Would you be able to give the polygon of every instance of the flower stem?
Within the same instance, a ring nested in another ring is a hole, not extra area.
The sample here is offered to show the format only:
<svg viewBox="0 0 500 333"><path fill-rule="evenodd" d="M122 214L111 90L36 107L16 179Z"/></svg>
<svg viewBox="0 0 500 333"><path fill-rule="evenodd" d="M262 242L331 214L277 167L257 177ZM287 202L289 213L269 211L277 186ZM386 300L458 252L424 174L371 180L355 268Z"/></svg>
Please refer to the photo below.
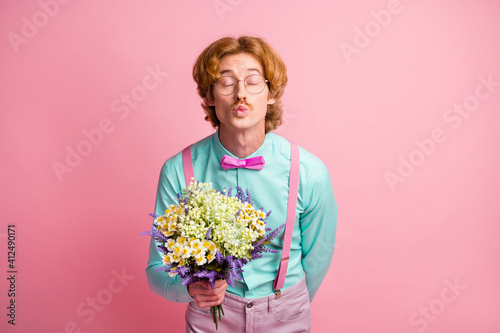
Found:
<svg viewBox="0 0 500 333"><path fill-rule="evenodd" d="M218 320L219 322L222 318L222 315L224 315L224 312L221 304L216 306L212 306L211 309L212 317L214 322L216 326L216 330L218 330Z"/></svg>

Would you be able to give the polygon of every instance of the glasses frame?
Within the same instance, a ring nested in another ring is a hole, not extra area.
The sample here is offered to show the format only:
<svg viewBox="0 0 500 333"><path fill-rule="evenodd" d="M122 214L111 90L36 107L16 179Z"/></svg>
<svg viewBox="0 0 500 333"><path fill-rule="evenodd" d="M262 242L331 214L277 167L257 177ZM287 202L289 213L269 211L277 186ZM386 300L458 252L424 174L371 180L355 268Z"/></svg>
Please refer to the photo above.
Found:
<svg viewBox="0 0 500 333"><path fill-rule="evenodd" d="M262 75L260 74L251 74L247 76L242 80L240 80L235 77L227 75L221 76L213 83L213 85L219 94L223 96L228 96L232 94L235 92L239 82L242 81L244 85L247 92L251 94L256 95L262 93L265 89L265 85L263 88L260 92L256 93L249 91L249 90L246 83L246 79L247 79L251 76L258 75L256 76L261 76L266 84L267 85L269 81ZM237 81L236 82L233 86L233 90L231 93L225 94L221 93L217 88L217 81L224 77L228 77L232 78Z"/></svg>

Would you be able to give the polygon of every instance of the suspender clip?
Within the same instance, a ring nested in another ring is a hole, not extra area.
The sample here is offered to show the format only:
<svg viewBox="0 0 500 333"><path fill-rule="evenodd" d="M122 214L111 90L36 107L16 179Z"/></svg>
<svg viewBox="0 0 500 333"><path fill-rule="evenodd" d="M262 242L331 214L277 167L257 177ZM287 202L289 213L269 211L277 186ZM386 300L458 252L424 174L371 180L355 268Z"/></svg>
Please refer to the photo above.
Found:
<svg viewBox="0 0 500 333"><path fill-rule="evenodd" d="M277 290L275 290L276 297L275 298L276 300L280 298L281 294L281 290L279 289Z"/></svg>

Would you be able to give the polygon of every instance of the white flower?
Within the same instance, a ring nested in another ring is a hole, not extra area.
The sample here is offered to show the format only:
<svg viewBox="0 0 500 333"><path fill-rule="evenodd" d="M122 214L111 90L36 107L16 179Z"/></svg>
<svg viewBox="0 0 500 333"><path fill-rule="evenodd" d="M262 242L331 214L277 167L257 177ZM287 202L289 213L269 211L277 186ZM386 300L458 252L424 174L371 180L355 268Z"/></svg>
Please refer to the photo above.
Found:
<svg viewBox="0 0 500 333"><path fill-rule="evenodd" d="M188 246L184 246L181 251L181 256L184 260L185 259L190 257L192 252L192 248L191 248Z"/></svg>
<svg viewBox="0 0 500 333"><path fill-rule="evenodd" d="M167 254L163 254L162 257L162 263L165 265L170 265L171 263L171 257Z"/></svg>
<svg viewBox="0 0 500 333"><path fill-rule="evenodd" d="M193 251L194 249L194 251L198 249L202 248L202 242L200 240L196 239L193 241L191 241L191 247Z"/></svg>
<svg viewBox="0 0 500 333"><path fill-rule="evenodd" d="M175 253L169 253L170 256L171 254L171 261L172 263L176 263L180 262L181 258L181 256Z"/></svg>
<svg viewBox="0 0 500 333"><path fill-rule="evenodd" d="M209 253L206 255L207 263L211 263L215 258L215 255L211 253Z"/></svg>
<svg viewBox="0 0 500 333"><path fill-rule="evenodd" d="M202 255L195 256L196 264L198 265L202 265L206 263L207 261L207 260L204 254L200 254Z"/></svg>
<svg viewBox="0 0 500 333"><path fill-rule="evenodd" d="M173 251L174 248L176 244L177 243L172 240L169 240L167 243L166 241L164 247L168 249L169 251Z"/></svg>
<svg viewBox="0 0 500 333"><path fill-rule="evenodd" d="M207 251L209 248L211 244L209 241L205 240L201 243L200 247L202 250Z"/></svg>
<svg viewBox="0 0 500 333"><path fill-rule="evenodd" d="M168 274L170 277L173 277L179 273L170 271Z"/></svg>

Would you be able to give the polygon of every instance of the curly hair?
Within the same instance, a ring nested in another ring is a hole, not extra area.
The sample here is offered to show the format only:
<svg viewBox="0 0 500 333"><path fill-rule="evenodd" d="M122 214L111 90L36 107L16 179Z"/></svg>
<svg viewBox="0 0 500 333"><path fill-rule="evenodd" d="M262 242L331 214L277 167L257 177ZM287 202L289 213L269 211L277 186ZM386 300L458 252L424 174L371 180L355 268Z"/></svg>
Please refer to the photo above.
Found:
<svg viewBox="0 0 500 333"><path fill-rule="evenodd" d="M209 105L209 101L214 101L213 84L220 76L217 70L220 62L224 56L245 53L252 55L261 63L264 71L264 77L268 80L269 94L268 99L274 98L277 102L268 105L265 120L265 133L272 131L282 124L282 115L283 111L280 98L283 94L287 81L286 66L277 52L273 49L261 38L248 36L240 36L239 38L229 37L225 37L218 40L209 45L199 56L193 68L193 78L197 85L197 90L199 95L203 101L201 105L205 112L205 120L210 122L215 129L221 124L216 115L215 107Z"/></svg>

